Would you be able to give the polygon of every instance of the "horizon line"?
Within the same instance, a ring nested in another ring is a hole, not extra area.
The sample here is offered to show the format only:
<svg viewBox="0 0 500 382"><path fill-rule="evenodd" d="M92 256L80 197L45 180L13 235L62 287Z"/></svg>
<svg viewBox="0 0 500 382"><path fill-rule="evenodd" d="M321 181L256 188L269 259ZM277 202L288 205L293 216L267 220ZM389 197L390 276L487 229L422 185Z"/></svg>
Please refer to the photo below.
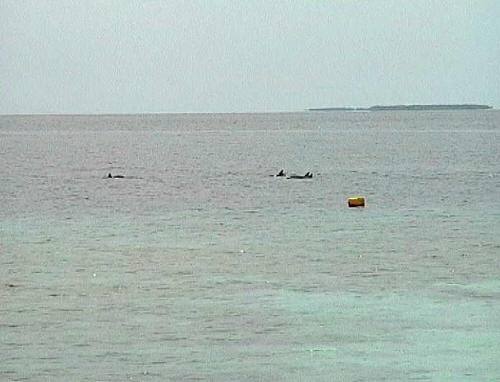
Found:
<svg viewBox="0 0 500 382"><path fill-rule="evenodd" d="M43 112L25 113L27 112L13 113L0 113L0 116L108 116L131 115L166 115L203 114L269 114L292 113L298 113L307 112L308 109L302 109L304 110L274 111L240 111L230 112L226 111L216 112L211 111L201 112L101 112L92 113L80 112Z"/></svg>
<svg viewBox="0 0 500 382"><path fill-rule="evenodd" d="M365 107L363 106L346 106L324 107L318 107L306 108L301 110L261 111L238 111L230 112L226 111L216 112L211 111L195 112L108 112L38 112L0 113L0 117L19 116L104 116L114 116L167 115L181 115L228 114L275 114L298 113L307 113L313 111L325 111L337 109L339 111L369 111L374 108L420 106L488 106L484 110L499 110L493 105L466 103L462 104L390 104L392 105L379 104Z"/></svg>

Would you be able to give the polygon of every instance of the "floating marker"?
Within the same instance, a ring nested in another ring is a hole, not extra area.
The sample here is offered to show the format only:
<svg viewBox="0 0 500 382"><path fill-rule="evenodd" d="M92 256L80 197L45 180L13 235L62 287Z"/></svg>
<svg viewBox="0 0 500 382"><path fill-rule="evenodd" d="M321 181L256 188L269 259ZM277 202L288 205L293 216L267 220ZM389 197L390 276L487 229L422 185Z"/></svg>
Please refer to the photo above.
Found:
<svg viewBox="0 0 500 382"><path fill-rule="evenodd" d="M348 206L351 207L364 207L365 205L365 201L364 197L356 196L358 197L352 197L348 198Z"/></svg>

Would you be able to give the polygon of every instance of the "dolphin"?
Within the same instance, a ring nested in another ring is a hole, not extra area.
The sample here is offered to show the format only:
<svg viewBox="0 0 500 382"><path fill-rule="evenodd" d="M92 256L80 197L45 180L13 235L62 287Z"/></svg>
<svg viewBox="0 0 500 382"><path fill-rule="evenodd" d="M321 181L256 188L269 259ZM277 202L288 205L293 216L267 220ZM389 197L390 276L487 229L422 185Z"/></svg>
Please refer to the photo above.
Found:
<svg viewBox="0 0 500 382"><path fill-rule="evenodd" d="M281 169L279 173L274 176L278 177L282 177L287 175L285 174L283 169Z"/></svg>
<svg viewBox="0 0 500 382"><path fill-rule="evenodd" d="M309 179L313 177L313 174L310 172L308 172L304 175L292 175L286 178L289 179Z"/></svg>
<svg viewBox="0 0 500 382"><path fill-rule="evenodd" d="M125 176L121 175L114 175L114 176L110 173L109 172L107 178L125 178Z"/></svg>

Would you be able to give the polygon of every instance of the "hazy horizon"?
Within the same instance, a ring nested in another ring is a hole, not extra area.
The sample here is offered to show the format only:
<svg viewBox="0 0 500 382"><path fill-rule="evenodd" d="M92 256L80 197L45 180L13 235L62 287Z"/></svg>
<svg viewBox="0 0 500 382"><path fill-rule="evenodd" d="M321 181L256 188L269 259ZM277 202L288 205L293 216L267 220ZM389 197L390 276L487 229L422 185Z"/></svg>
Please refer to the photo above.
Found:
<svg viewBox="0 0 500 382"><path fill-rule="evenodd" d="M26 113L4 113L0 115L5 117L12 116L96 116L104 116L149 115L176 114L180 115L185 114L249 114L273 114L324 112L375 112L377 113L381 111L377 110L370 110L370 107L345 106L330 106L332 107L316 108L309 108L301 110L263 111L250 111L246 112L234 111L199 112L137 112L133 113L129 112L125 112L79 113ZM412 112L442 111L444 110L397 110L395 111ZM416 105L403 105L371 105L371 107L386 106L414 106ZM489 109L476 109L482 111L486 110L489 111L493 110L496 111L499 109L490 105L486 105L492 107ZM467 109L452 109L444 111L458 111L462 110L471 111ZM344 110L333 110L336 108L341 109L346 109ZM431 106L422 104L417 106Z"/></svg>
<svg viewBox="0 0 500 382"><path fill-rule="evenodd" d="M64 1L4 0L0 6L0 114L122 114L189 113L299 112L311 108L334 107L368 107L374 105L417 104L485 104L496 108L500 106L500 46L497 39L500 34L500 2L492 0L477 1L395 0L371 2L366 0L311 3L304 1L283 2L203 1L178 2L155 0Z"/></svg>

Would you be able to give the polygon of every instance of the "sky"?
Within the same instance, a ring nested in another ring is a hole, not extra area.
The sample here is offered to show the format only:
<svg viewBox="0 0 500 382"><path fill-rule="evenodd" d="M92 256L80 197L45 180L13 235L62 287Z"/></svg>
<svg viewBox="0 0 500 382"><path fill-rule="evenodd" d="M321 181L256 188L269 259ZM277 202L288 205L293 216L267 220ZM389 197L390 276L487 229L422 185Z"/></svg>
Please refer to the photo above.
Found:
<svg viewBox="0 0 500 382"><path fill-rule="evenodd" d="M0 0L0 114L77 113L87 114L114 113L265 112L298 111L314 107L404 104L464 103L488 104L500 109L500 0L494 0L234 0L177 1L172 0Z"/></svg>

